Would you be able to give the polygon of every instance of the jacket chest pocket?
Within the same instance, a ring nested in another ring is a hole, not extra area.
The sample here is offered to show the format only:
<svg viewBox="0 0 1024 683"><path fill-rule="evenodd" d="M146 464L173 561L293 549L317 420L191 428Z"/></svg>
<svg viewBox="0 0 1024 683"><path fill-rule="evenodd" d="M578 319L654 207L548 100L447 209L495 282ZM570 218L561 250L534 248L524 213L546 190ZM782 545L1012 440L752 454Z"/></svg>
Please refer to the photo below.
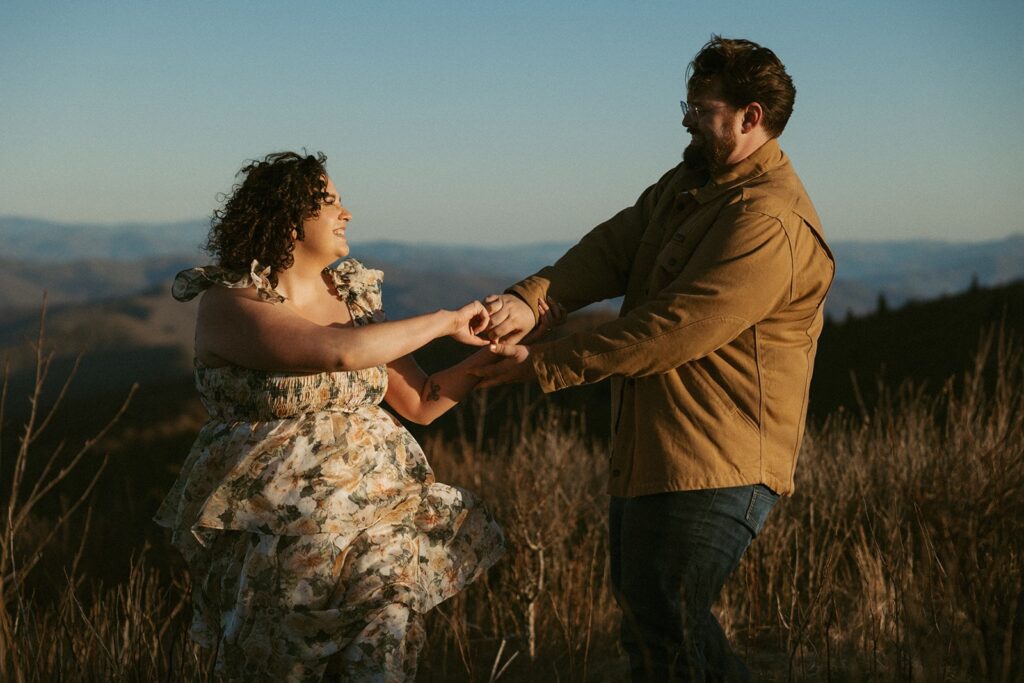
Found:
<svg viewBox="0 0 1024 683"><path fill-rule="evenodd" d="M649 293L653 294L659 291L676 278L683 268L691 255L692 250L687 248L686 242L673 237L658 254L648 280Z"/></svg>
<svg viewBox="0 0 1024 683"><path fill-rule="evenodd" d="M696 206L688 213L685 220L674 230L672 235L660 252L651 273L649 288L652 293L658 291L674 280L693 257L700 243L713 225L721 206L715 204Z"/></svg>
<svg viewBox="0 0 1024 683"><path fill-rule="evenodd" d="M656 265L657 269L665 271L671 274L678 273L682 268L688 256L685 237L676 235L667 243L658 256Z"/></svg>
<svg viewBox="0 0 1024 683"><path fill-rule="evenodd" d="M646 300L651 290L651 280L654 273L657 269L656 265L661 249L660 235L649 233L641 241L634 260L624 302L623 311L627 311Z"/></svg>

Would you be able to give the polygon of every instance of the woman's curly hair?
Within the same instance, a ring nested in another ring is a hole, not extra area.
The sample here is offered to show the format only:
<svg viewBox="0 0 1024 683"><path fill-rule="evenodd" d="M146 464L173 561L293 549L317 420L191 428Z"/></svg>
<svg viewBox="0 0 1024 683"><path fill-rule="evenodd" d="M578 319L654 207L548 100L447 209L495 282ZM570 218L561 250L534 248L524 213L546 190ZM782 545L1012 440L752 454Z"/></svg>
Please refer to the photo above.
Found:
<svg viewBox="0 0 1024 683"><path fill-rule="evenodd" d="M321 205L329 196L327 192L326 156L322 153L303 156L290 151L268 154L263 160L252 160L235 175L243 179L233 187L222 208L214 211L206 247L207 252L216 257L218 264L226 269L248 272L254 259L271 268L271 282L276 286L277 274L293 265L292 251L295 239L303 239L303 221L319 212Z"/></svg>

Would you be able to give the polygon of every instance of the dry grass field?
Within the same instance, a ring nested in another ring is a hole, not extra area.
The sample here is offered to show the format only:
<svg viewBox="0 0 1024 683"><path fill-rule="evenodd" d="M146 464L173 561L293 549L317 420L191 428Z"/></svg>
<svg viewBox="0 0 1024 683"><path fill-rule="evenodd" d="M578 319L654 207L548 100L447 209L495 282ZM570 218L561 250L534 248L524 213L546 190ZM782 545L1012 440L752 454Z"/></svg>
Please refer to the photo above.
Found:
<svg viewBox="0 0 1024 683"><path fill-rule="evenodd" d="M720 603L721 622L765 681L1024 681L1024 360L1021 347L994 334L981 344L974 366L936 392L909 385L882 389L876 406L859 411L839 410L809 429L801 456L796 495L781 502L725 590ZM622 681L625 662L617 644L617 613L607 579L604 482L607 456L605 441L588 437L580 416L524 396L503 429L428 436L424 444L439 479L478 491L507 530L511 553L481 581L428 616L428 642L419 664L421 681ZM211 657L188 641L188 577L179 566L165 562L166 548L141 549L119 580L100 582L83 569L90 553L102 552L104 542L92 528L105 528L92 486L106 477L96 443L66 443L56 452L40 449L48 412L39 410L27 425L5 423L2 459L0 567L0 681L210 681ZM474 415L487 415L481 394Z"/></svg>

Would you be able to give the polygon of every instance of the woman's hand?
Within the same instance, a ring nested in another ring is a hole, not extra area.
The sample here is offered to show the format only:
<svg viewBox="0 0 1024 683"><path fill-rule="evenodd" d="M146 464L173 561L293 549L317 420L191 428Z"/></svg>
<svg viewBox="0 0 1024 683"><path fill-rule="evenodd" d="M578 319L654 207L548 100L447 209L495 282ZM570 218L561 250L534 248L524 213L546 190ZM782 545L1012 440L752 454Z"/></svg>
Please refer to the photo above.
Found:
<svg viewBox="0 0 1024 683"><path fill-rule="evenodd" d="M449 335L455 340L465 344L476 346L485 346L490 342L477 336L480 333L486 330L490 321L490 317L486 307L480 301L474 301L453 312L454 317L453 332Z"/></svg>
<svg viewBox="0 0 1024 683"><path fill-rule="evenodd" d="M481 379L476 388L488 388L512 382L533 382L537 380L536 372L530 360L530 350L528 346L520 344L504 344L491 342L489 351L501 360L496 363L471 369L469 373Z"/></svg>

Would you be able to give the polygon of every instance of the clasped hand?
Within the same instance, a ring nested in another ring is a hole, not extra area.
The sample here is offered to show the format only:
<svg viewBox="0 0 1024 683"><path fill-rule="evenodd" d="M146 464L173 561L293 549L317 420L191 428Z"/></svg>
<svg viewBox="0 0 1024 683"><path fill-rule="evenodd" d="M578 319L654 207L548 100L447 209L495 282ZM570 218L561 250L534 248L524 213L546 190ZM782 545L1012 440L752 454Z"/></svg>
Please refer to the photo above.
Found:
<svg viewBox="0 0 1024 683"><path fill-rule="evenodd" d="M473 301L454 311L453 332L449 335L455 340L468 345L477 346L484 346L489 343L488 339L478 336L488 330L491 322L488 310L480 301Z"/></svg>
<svg viewBox="0 0 1024 683"><path fill-rule="evenodd" d="M530 360L530 352L527 345L543 337L550 329L563 321L566 315L564 309L552 299L538 300L539 321L535 316L531 307L513 294L489 295L484 302L490 317L487 334L491 341L490 351L501 359L492 365L475 369L471 372L482 379L477 387L484 388L514 382L527 382L536 380L535 370Z"/></svg>

